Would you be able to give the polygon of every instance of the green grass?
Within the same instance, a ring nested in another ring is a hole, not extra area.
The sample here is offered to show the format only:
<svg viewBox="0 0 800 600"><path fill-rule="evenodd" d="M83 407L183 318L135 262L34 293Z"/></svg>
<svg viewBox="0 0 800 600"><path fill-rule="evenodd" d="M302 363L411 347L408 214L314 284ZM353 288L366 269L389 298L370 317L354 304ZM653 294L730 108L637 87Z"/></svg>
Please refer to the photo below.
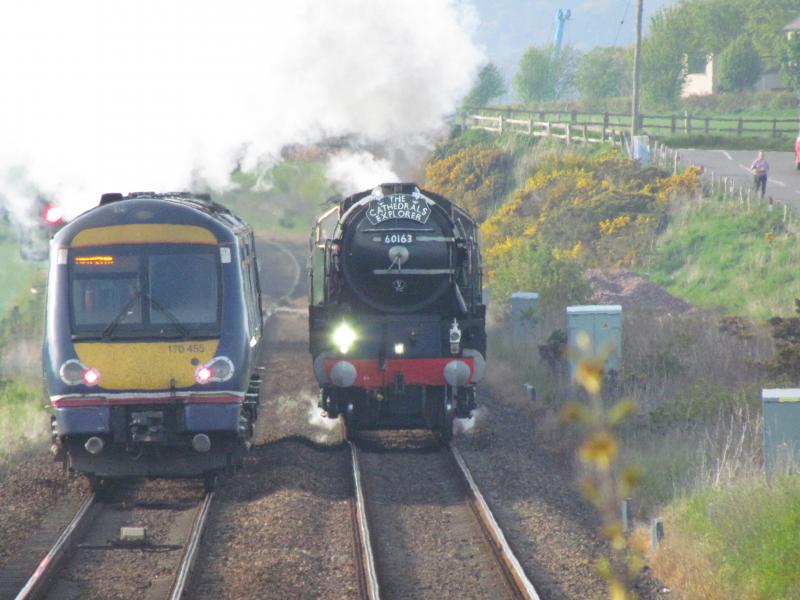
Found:
<svg viewBox="0 0 800 600"><path fill-rule="evenodd" d="M26 262L20 258L18 241L11 227L6 222L0 222L0 317L4 316L15 298L21 291L30 287L30 280L33 273L44 268L45 263L38 263Z"/></svg>
<svg viewBox="0 0 800 600"><path fill-rule="evenodd" d="M272 168L268 173L261 175L240 172L233 175L232 180L238 187L218 195L215 199L228 207L236 214L249 223L256 231L283 234L299 234L308 235L315 218L326 209L324 202L335 192L325 177L325 165L318 161L285 161Z"/></svg>
<svg viewBox="0 0 800 600"><path fill-rule="evenodd" d="M19 452L29 448L32 444L43 443L47 440L49 427L48 412L44 405L44 393L37 386L16 381L7 381L0 381L0 472Z"/></svg>
<svg viewBox="0 0 800 600"><path fill-rule="evenodd" d="M704 577L713 578L725 598L784 600L800 598L800 538L797 534L800 523L800 477L794 476L777 479L769 483L762 480L741 481L734 487L726 487L706 490L673 503L665 514L668 536L671 529L688 543L682 545L684 553L701 547L717 567L714 572L706 573ZM687 597L693 597L690 589L682 589ZM705 587L707 582L697 582Z"/></svg>
<svg viewBox="0 0 800 600"><path fill-rule="evenodd" d="M746 150L755 152L760 150L774 152L793 152L795 138L785 137L767 137L704 135L688 135L662 136L657 136L658 141L672 148L713 149L723 148L727 150Z"/></svg>
<svg viewBox="0 0 800 600"><path fill-rule="evenodd" d="M652 280L674 294L704 308L717 310L729 314L740 314L756 319L766 319L778 314L785 315L793 313L794 299L800 297L800 279L796 276L800 263L800 245L793 231L784 227L780 209L769 213L763 206L748 212L739 203L710 200L687 208L678 214L658 241L655 253L647 270Z"/></svg>

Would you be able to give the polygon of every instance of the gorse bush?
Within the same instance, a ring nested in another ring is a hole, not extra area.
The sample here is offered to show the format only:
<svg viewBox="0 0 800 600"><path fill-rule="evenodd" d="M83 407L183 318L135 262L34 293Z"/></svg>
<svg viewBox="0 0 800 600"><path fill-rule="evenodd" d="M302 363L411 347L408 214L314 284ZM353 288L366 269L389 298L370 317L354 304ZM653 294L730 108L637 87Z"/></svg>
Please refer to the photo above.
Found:
<svg viewBox="0 0 800 600"><path fill-rule="evenodd" d="M455 200L477 219L482 220L502 203L513 183L512 157L500 148L487 144L478 144L469 146L451 155L431 163L426 168L426 188Z"/></svg>
<svg viewBox="0 0 800 600"><path fill-rule="evenodd" d="M538 291L543 307L554 301L561 306L571 302L578 303L588 298L589 290L581 275L586 267L629 267L637 265L648 252L657 232L665 226L671 198L697 194L700 190L698 172L691 170L675 177L653 168L643 169L631 161L608 152L596 155L571 153L541 156L523 187L514 193L511 199L485 221L482 227L487 274L496 298L503 302L514 289L532 289Z"/></svg>

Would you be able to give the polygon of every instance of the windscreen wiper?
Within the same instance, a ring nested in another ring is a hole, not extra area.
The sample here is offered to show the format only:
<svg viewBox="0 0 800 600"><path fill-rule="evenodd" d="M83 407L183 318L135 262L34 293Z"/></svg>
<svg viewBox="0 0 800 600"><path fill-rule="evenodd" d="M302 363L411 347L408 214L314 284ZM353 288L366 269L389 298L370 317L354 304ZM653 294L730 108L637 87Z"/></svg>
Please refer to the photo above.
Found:
<svg viewBox="0 0 800 600"><path fill-rule="evenodd" d="M176 328L180 334L187 338L192 338L193 336L187 327L177 319L175 315L151 296L144 294L145 299L149 301L153 307L169 319Z"/></svg>
<svg viewBox="0 0 800 600"><path fill-rule="evenodd" d="M123 307L111 322L106 327L100 336L104 339L109 339L114 330L120 323L124 317L128 315L128 311L132 308L134 304L141 296L140 290L136 290L131 298Z"/></svg>

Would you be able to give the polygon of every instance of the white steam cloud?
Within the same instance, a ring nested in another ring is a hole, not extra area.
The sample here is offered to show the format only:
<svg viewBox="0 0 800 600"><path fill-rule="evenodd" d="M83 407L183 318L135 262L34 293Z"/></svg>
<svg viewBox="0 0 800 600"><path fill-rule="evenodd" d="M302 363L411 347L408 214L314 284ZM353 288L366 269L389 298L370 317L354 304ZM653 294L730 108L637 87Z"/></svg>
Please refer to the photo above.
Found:
<svg viewBox="0 0 800 600"><path fill-rule="evenodd" d="M215 0L141 0L123 3L100 0L30 0L0 3L0 136L0 196L6 206L26 200L32 189L59 199L72 213L95 204L101 192L184 189L198 182L222 188L237 162L248 168L275 160L284 145L344 136L366 145L395 148L423 144L442 128L444 116L452 112L471 84L483 57L471 40L476 14L469 4L456 0L293 0L289 1ZM356 155L349 162L361 174L349 179L341 173L349 164L342 155L331 163L332 176L344 184L370 187L369 172L380 179L391 173L390 165Z"/></svg>
<svg viewBox="0 0 800 600"><path fill-rule="evenodd" d="M345 150L333 154L329 159L326 171L327 178L345 193L361 190L375 186L380 183L397 181L399 179L391 165L387 159L379 159L369 152L365 151L351 151Z"/></svg>
<svg viewBox="0 0 800 600"><path fill-rule="evenodd" d="M482 405L473 410L471 418L467 419L454 419L454 433L459 434L468 435L477 432L488 416L489 412L485 406Z"/></svg>

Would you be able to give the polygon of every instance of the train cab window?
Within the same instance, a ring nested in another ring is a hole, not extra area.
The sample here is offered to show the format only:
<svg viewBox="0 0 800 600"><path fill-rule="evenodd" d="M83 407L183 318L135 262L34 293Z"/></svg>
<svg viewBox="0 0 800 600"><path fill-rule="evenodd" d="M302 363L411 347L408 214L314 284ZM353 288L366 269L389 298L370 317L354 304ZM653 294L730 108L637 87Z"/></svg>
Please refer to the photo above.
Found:
<svg viewBox="0 0 800 600"><path fill-rule="evenodd" d="M72 268L72 302L74 322L77 327L105 327L117 317L120 324L140 324L142 320L141 304L135 300L139 286L139 257L129 256L94 255L74 257Z"/></svg>
<svg viewBox="0 0 800 600"><path fill-rule="evenodd" d="M73 334L81 337L96 338L215 336L219 334L221 291L218 252L215 247L183 247L176 249L163 246L115 248L113 252L98 249L71 254L69 278Z"/></svg>
<svg viewBox="0 0 800 600"><path fill-rule="evenodd" d="M148 261L149 301L150 322L155 324L170 323L175 319L185 324L216 324L218 317L218 285L215 255L210 253L173 253L150 256Z"/></svg>

